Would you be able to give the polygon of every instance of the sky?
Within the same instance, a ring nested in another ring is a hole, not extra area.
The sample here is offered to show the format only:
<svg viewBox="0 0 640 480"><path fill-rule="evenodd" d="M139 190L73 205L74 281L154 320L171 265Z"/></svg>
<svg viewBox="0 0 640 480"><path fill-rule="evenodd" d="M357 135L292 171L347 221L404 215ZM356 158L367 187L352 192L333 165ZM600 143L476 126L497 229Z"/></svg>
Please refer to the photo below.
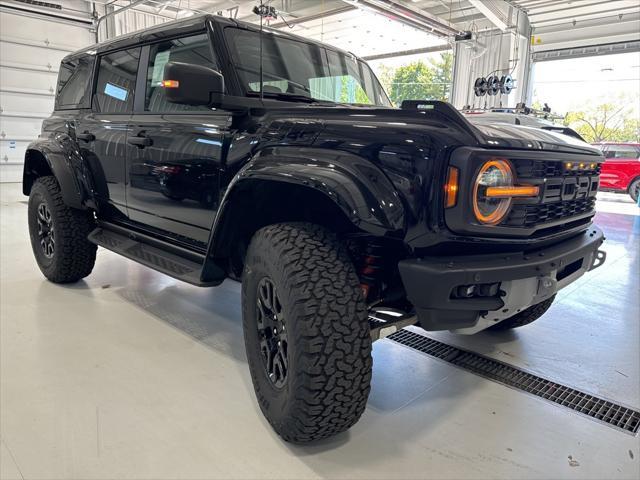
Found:
<svg viewBox="0 0 640 480"><path fill-rule="evenodd" d="M600 104L608 102L619 103L622 97L627 104L640 116L640 52L629 53L564 60L538 62L534 68L534 91L533 100L548 104L554 112L562 114L572 111L583 109L586 103Z"/></svg>

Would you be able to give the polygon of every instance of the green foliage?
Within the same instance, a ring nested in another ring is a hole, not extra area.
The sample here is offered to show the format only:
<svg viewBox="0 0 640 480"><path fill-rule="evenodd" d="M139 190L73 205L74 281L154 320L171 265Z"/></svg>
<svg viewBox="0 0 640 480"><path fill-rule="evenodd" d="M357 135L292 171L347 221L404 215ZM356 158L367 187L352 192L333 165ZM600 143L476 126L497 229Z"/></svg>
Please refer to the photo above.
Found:
<svg viewBox="0 0 640 480"><path fill-rule="evenodd" d="M390 93L393 79L395 73L395 69L389 66L385 65L380 65L377 69L377 76L385 91Z"/></svg>
<svg viewBox="0 0 640 480"><path fill-rule="evenodd" d="M603 141L624 142L637 142L640 138L640 121L634 114L628 102L622 101L618 103L605 103L580 111L570 112L565 116L564 125L573 128L589 142L594 143Z"/></svg>
<svg viewBox="0 0 640 480"><path fill-rule="evenodd" d="M364 90L352 76L344 76L340 78L341 86L340 97L339 102L349 103L364 104L366 105L373 104Z"/></svg>
<svg viewBox="0 0 640 480"><path fill-rule="evenodd" d="M433 94L435 99L444 100L448 100L452 83L453 61L453 54L449 52L441 53L441 56L439 60L430 59L430 63L434 70L434 89Z"/></svg>
<svg viewBox="0 0 640 480"><path fill-rule="evenodd" d="M421 100L428 99L447 100L449 96L452 76L453 55L447 52L442 54L439 60L430 59L427 64L421 60L403 66L396 69L388 85L384 85L391 75L388 69L383 70L381 81L389 93L390 98L397 106L404 100L416 99Z"/></svg>

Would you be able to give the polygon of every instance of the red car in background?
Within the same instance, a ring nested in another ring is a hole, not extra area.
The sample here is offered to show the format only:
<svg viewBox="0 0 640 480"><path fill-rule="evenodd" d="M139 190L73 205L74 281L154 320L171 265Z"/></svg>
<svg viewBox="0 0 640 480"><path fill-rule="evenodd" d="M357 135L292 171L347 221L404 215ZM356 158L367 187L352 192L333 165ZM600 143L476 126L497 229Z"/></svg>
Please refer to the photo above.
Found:
<svg viewBox="0 0 640 480"><path fill-rule="evenodd" d="M636 203L640 194L640 143L599 143L594 145L602 150L606 160L602 167L600 178L600 190L622 193L628 193Z"/></svg>

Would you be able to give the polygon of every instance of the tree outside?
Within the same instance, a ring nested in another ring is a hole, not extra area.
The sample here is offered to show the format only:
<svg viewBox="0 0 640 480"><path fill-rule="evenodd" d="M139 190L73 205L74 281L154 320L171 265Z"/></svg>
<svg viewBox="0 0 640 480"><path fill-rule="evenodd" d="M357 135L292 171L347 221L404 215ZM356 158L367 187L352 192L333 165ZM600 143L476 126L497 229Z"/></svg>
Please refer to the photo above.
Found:
<svg viewBox="0 0 640 480"><path fill-rule="evenodd" d="M394 70L384 66L379 69L380 80L394 104L398 105L404 100L421 100L426 99L445 100L449 98L451 85L453 56L450 52L441 53L439 60L430 59L426 62L422 60L417 61L401 66Z"/></svg>
<svg viewBox="0 0 640 480"><path fill-rule="evenodd" d="M573 128L588 142L595 143L604 141L615 142L640 142L640 121L629 99L622 98L618 101L603 103L577 111L570 112L565 116L564 125Z"/></svg>

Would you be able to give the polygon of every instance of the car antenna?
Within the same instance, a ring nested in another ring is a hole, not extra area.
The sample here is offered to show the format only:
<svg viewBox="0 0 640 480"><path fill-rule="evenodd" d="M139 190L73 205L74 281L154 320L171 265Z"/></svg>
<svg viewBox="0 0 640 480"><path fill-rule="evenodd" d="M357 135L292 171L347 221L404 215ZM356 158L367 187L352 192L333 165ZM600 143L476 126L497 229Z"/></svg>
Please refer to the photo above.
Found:
<svg viewBox="0 0 640 480"><path fill-rule="evenodd" d="M272 0L267 0L268 4L265 5L263 0L261 0L260 5L256 5L253 9L253 13L260 17L260 53L259 51L260 59L259 73L260 77L260 97L263 101L263 22L265 18L268 21L278 18L278 12L273 6L269 5ZM290 28L292 27L282 16L281 19Z"/></svg>
<svg viewBox="0 0 640 480"><path fill-rule="evenodd" d="M253 13L259 16L260 20L260 34L259 49L260 63L259 67L260 85L260 96L261 102L263 99L263 32L263 22L266 17L272 18L272 11L274 17L276 14L275 8L264 4L263 0L261 0L260 5L256 5L253 9Z"/></svg>

